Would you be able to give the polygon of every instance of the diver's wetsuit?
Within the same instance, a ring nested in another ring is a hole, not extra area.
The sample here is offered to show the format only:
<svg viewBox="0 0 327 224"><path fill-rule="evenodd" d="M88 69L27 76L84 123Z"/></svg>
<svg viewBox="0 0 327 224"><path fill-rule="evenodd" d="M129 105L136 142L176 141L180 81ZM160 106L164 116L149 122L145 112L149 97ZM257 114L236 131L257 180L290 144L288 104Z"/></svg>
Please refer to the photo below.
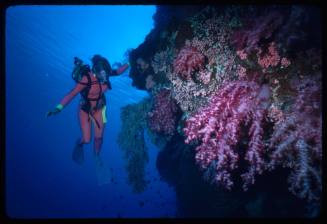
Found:
<svg viewBox="0 0 327 224"><path fill-rule="evenodd" d="M102 110L106 104L106 100L105 96L103 92L107 90L108 88L108 83L100 83L98 79L95 76L89 75L86 76L88 80L87 82L81 82L81 81L78 83L87 86L80 92L81 96L80 107L83 111L87 113L93 118L96 123L96 124L100 129L99 121L93 117L94 112L98 110Z"/></svg>
<svg viewBox="0 0 327 224"><path fill-rule="evenodd" d="M90 116L94 121L95 125L94 142L96 152L100 152L100 149L102 144L102 140L104 125L106 122L106 101L104 93L110 86L110 82L100 83L96 76L91 73L87 73L89 74L83 76L81 80L77 83L73 90L68 93L60 102L63 106L67 105L79 92L81 95L81 100L79 106L79 116L80 124L83 136L80 143L86 143L90 142L91 135Z"/></svg>
<svg viewBox="0 0 327 224"><path fill-rule="evenodd" d="M102 109L106 104L106 99L104 93L106 90L111 89L111 85L109 81L104 82L100 82L96 76L90 73L83 76L81 80L77 83L74 89L69 92L60 102L63 106L67 105L79 92L81 94L81 98L80 105L82 110L89 114L93 111ZM116 70L112 70L110 76L115 76L119 75Z"/></svg>
<svg viewBox="0 0 327 224"><path fill-rule="evenodd" d="M90 117L94 119L95 124L94 141L96 151L99 152L102 144L102 139L104 127L104 123L106 123L106 118L105 114L106 106L106 100L104 94L104 92L111 88L110 81L100 82L94 74L90 72L86 75L84 75L80 81L76 83L76 86L62 99L60 103L63 107L67 105L79 92L82 97L79 106L79 117L81 129L83 134L83 138L81 140L81 144L89 143L91 135ZM121 74L128 68L129 64L126 64L116 70L111 70L109 76L116 76Z"/></svg>
<svg viewBox="0 0 327 224"><path fill-rule="evenodd" d="M80 108L88 114L93 112L97 110L101 110L106 104L106 100L104 94L105 91L109 88L110 88L110 83L108 87L108 82L104 83L99 83L98 79L95 76L88 74L89 78L85 74L82 79L76 84L75 88L71 91L62 99L60 103L64 106L67 105L79 92L81 95Z"/></svg>

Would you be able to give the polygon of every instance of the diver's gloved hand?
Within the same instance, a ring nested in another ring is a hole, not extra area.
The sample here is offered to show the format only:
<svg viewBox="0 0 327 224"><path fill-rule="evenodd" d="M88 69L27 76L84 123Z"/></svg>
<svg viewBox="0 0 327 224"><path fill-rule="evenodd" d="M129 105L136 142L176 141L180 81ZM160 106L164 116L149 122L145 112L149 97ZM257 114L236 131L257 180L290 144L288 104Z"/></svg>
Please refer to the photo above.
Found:
<svg viewBox="0 0 327 224"><path fill-rule="evenodd" d="M58 113L63 109L63 105L62 104L58 104L55 109L52 110L47 112L46 117L47 118L52 115L56 115Z"/></svg>

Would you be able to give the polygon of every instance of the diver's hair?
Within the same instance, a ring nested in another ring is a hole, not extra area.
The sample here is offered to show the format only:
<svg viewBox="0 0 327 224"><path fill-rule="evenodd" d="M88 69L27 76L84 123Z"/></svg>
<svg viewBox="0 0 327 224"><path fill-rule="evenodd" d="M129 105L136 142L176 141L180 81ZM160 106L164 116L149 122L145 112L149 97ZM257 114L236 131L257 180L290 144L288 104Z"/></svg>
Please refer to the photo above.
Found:
<svg viewBox="0 0 327 224"><path fill-rule="evenodd" d="M97 54L93 56L91 60L92 60L92 71L97 74L98 73L102 70L106 70L104 71L108 74L110 74L112 70L110 64L108 60L100 55Z"/></svg>

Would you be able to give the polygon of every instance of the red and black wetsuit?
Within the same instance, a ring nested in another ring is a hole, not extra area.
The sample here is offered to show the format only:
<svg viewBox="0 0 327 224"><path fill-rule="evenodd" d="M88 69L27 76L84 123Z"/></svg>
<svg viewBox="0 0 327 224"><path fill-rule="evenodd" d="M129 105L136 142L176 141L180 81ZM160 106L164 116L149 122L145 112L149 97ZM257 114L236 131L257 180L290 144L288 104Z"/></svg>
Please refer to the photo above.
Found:
<svg viewBox="0 0 327 224"><path fill-rule="evenodd" d="M110 84L109 82L101 83L99 81L95 75L94 76L92 72L88 74L83 76L81 80L76 84L75 88L68 93L60 102L63 106L67 105L79 92L81 94L80 107L80 109L92 116L95 111L97 110L101 110L106 104L106 99L104 93L109 87L110 89Z"/></svg>
<svg viewBox="0 0 327 224"><path fill-rule="evenodd" d="M92 116L95 111L100 110L106 105L106 99L104 93L106 90L111 89L111 85L109 80L100 83L98 79L93 73L89 72L88 74L83 76L81 80L77 83L73 90L72 90L61 100L60 104L66 106L79 92L81 95L80 108L87 113ZM125 65L117 70L111 70L110 76L115 76L119 75L127 69L129 65ZM99 126L98 121L95 120L98 126Z"/></svg>
<svg viewBox="0 0 327 224"><path fill-rule="evenodd" d="M109 80L104 82L100 82L96 76L91 72L89 72L85 75L84 75L80 81L76 83L76 86L61 100L60 104L64 107L79 93L81 94L81 99L79 107L79 115L80 125L82 132L82 137L80 142L84 144L90 142L91 134L91 127L90 118L91 116L96 124L94 131L94 143L96 152L100 152L104 127L104 124L106 121L105 115L106 103L104 92L111 88ZM125 64L116 70L111 70L110 76L116 76L121 74L127 69L129 65Z"/></svg>

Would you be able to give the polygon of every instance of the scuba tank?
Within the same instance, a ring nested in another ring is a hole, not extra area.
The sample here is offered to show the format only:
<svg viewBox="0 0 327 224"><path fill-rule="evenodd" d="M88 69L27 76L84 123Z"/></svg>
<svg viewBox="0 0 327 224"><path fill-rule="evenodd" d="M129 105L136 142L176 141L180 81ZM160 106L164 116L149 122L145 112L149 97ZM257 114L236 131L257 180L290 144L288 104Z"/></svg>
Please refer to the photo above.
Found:
<svg viewBox="0 0 327 224"><path fill-rule="evenodd" d="M90 66L88 65L83 64L83 61L77 57L74 57L74 67L72 73L72 78L75 82L79 82L82 79L83 75L87 74L90 70Z"/></svg>

